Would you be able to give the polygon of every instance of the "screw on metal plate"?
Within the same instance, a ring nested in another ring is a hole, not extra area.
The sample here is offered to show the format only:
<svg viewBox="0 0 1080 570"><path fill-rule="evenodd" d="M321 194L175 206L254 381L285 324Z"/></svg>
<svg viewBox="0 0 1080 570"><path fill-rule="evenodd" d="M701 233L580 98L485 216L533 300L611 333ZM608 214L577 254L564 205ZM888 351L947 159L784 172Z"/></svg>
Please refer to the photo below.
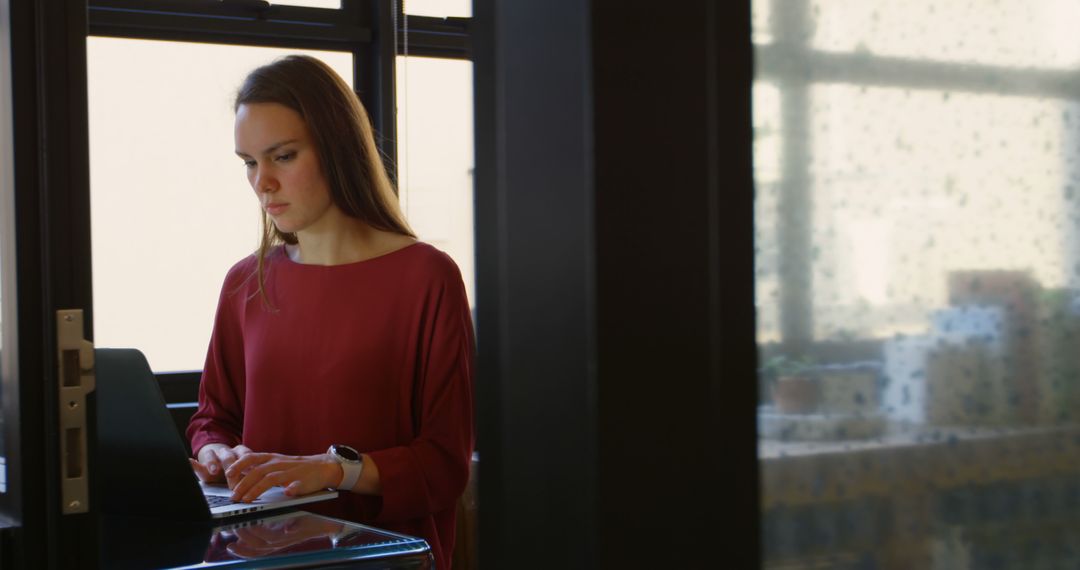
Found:
<svg viewBox="0 0 1080 570"><path fill-rule="evenodd" d="M71 315L66 315L65 314L64 319L66 322L70 322L73 321L73 316Z"/></svg>

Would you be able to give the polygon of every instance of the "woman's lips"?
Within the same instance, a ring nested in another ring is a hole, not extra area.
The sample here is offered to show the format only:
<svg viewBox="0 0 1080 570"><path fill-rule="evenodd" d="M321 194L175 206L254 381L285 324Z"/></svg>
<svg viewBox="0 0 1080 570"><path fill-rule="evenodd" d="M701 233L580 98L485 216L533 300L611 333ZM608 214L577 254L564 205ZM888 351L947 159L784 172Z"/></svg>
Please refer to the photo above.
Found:
<svg viewBox="0 0 1080 570"><path fill-rule="evenodd" d="M283 204L268 204L265 209L268 214L272 215L277 215L284 211L287 208L288 204L281 203Z"/></svg>

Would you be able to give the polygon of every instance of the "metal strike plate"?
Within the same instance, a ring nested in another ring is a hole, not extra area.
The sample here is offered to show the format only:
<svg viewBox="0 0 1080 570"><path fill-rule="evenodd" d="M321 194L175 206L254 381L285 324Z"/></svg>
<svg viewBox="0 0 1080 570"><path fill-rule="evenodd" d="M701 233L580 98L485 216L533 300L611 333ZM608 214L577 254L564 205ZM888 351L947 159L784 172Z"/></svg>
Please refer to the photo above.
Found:
<svg viewBox="0 0 1080 570"><path fill-rule="evenodd" d="M87 427L86 396L95 389L93 344L83 338L83 313L81 309L57 311L56 319L58 366L58 387L60 458L60 478L62 490L62 513L67 514L86 513L89 509L89 493L87 461Z"/></svg>

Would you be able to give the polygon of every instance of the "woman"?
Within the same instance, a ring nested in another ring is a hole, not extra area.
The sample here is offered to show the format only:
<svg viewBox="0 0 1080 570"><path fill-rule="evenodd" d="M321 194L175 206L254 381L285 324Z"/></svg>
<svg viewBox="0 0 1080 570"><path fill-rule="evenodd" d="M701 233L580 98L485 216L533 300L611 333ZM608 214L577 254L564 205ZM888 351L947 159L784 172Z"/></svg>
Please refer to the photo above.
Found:
<svg viewBox="0 0 1080 570"><path fill-rule="evenodd" d="M473 444L472 393L473 334L468 305L458 268L443 252L417 241L404 219L377 150L369 120L354 93L328 66L311 57L290 56L251 72L236 97L235 143L263 212L263 239L258 252L239 262L226 274L201 383L198 409L186 431L198 460L191 462L200 479L229 483L235 500L251 501L272 486L284 486L287 494L305 494L325 487L343 490L338 500L310 507L314 511L425 538L431 546L439 569L448 567L454 543L455 503L465 487Z"/></svg>

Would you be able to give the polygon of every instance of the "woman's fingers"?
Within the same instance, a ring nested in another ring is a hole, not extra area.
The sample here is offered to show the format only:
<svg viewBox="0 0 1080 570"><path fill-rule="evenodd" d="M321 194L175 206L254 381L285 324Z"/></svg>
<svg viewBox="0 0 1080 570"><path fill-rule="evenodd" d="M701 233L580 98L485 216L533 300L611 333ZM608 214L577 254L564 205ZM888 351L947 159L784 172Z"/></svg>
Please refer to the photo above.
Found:
<svg viewBox="0 0 1080 570"><path fill-rule="evenodd" d="M303 492L304 486L302 482L297 479L289 484L285 487L284 492L287 496L297 496L302 495L307 493Z"/></svg>
<svg viewBox="0 0 1080 570"><path fill-rule="evenodd" d="M214 452L219 462L222 469L227 471L231 465L239 459L239 457L233 448L224 447L215 449Z"/></svg>
<svg viewBox="0 0 1080 570"><path fill-rule="evenodd" d="M197 463L201 465L202 469L195 467L195 461L192 465L200 479L209 482L228 482L226 472L231 465L242 458L253 453L251 449L243 445L233 447L223 444L207 444L199 451Z"/></svg>
<svg viewBox="0 0 1080 570"><path fill-rule="evenodd" d="M227 445L214 443L216 444L208 444L204 446L199 450L197 458L200 463L205 466L210 474L215 477L222 476L223 470L217 455L217 450L229 447Z"/></svg>
<svg viewBox="0 0 1080 570"><path fill-rule="evenodd" d="M310 493L325 487L325 462L314 456L301 458L271 454L250 454L233 464L227 473L233 493L233 500L247 502L254 500L273 486L280 485L285 487L285 493L292 496Z"/></svg>
<svg viewBox="0 0 1080 570"><path fill-rule="evenodd" d="M209 483L218 481L221 477L216 477L209 472L208 468L198 461L194 459L188 459L196 475L201 481Z"/></svg>
<svg viewBox="0 0 1080 570"><path fill-rule="evenodd" d="M274 466L279 464L281 460L279 455L266 453L249 453L237 461L225 472L230 488L234 491L233 500L241 500L252 486L264 477L267 473L282 469Z"/></svg>
<svg viewBox="0 0 1080 570"><path fill-rule="evenodd" d="M327 488L319 484L320 478L315 466L306 465L301 469L297 469L290 473L292 475L291 480L285 488L284 493L289 496L297 496L309 494Z"/></svg>
<svg viewBox="0 0 1080 570"><path fill-rule="evenodd" d="M251 470L272 460L276 457L275 454L261 453L254 453L249 450L244 455L232 463L225 469L225 477L229 487L235 491L237 487L245 478Z"/></svg>
<svg viewBox="0 0 1080 570"><path fill-rule="evenodd" d="M242 502L250 502L255 500L273 486L281 484L286 475L281 472L277 471L265 475L253 472L248 475L234 491L233 499ZM247 485L243 484L251 483Z"/></svg>

